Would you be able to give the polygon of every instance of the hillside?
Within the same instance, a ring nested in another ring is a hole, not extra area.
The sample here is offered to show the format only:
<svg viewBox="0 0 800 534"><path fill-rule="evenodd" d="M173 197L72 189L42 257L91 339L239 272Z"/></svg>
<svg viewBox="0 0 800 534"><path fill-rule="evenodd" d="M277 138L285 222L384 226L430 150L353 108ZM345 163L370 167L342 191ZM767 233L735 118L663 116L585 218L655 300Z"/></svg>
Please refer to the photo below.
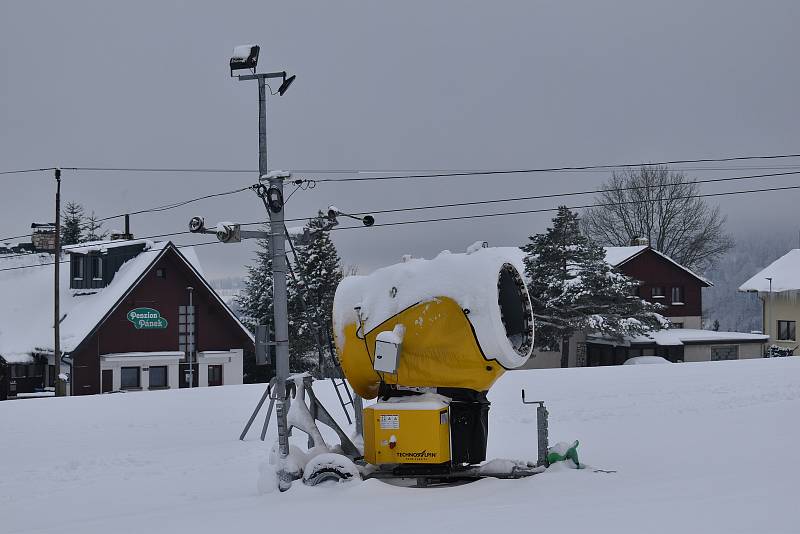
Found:
<svg viewBox="0 0 800 534"><path fill-rule="evenodd" d="M306 487L297 482L289 492L258 495L259 466L270 448L252 435L245 443L236 438L263 389L258 385L121 394L76 398L0 402L0 420L3 424L0 490L2 533L33 532L280 532L285 526L299 531L362 532L470 532L505 531L650 533L703 532L796 532L796 486L800 471L792 452L799 440L800 358L510 372L490 392L490 457L535 458L535 408L519 403L523 386L530 398L544 398L550 411L551 441L581 439L580 458L590 467L580 471L557 468L523 481L486 480L458 487L426 489L398 488L375 480L338 486ZM328 382L317 388L334 415L342 415Z"/></svg>

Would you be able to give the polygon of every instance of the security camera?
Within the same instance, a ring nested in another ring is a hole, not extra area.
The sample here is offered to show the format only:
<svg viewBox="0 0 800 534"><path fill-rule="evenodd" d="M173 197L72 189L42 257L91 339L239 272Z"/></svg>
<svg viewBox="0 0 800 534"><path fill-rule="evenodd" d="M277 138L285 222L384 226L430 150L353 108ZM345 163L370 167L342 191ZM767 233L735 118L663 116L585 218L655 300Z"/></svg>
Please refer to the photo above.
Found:
<svg viewBox="0 0 800 534"><path fill-rule="evenodd" d="M226 243L241 242L241 237L240 224L226 222L217 224L215 233L217 238L220 242Z"/></svg>
<svg viewBox="0 0 800 534"><path fill-rule="evenodd" d="M192 217L189 223L189 228L190 232L195 233L201 233L205 231L204 218L197 216Z"/></svg>

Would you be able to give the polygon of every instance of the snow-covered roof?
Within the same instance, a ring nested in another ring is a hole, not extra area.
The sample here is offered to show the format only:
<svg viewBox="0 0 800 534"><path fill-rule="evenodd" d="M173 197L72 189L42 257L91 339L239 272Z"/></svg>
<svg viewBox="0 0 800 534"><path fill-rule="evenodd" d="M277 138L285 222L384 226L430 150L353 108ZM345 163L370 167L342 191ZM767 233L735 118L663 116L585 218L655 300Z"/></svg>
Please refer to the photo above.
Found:
<svg viewBox="0 0 800 534"><path fill-rule="evenodd" d="M641 245L637 246L609 246L604 248L606 254L605 258L608 263L615 267L619 266L643 253L647 250L651 250L656 254L678 267L708 286L713 286L713 283L704 277L699 275L686 267L680 264L668 256L646 245Z"/></svg>
<svg viewBox="0 0 800 534"><path fill-rule="evenodd" d="M7 258L0 257L0 268L36 265L42 266L14 270L0 271L0 354L5 359L20 357L35 352L53 352L53 254L33 254ZM63 260L60 272L61 347L64 352L72 352L114 308L158 259L170 248L194 270L206 286L244 331L250 334L204 279L197 256L191 247L185 247L178 251L170 241L160 242L147 242L147 249L124 263L107 286L100 290L70 290L70 270Z"/></svg>
<svg viewBox="0 0 800 534"><path fill-rule="evenodd" d="M613 266L617 266L642 252L649 247L645 245L643 246L632 246L604 247L606 255L605 258L607 263L611 264Z"/></svg>
<svg viewBox="0 0 800 534"><path fill-rule="evenodd" d="M705 330L699 329L682 329L672 328L652 332L648 334L626 338L622 344L654 344L664 346L678 346L687 344L710 343L762 343L768 341L768 335L734 332ZM604 342L601 338L596 338L597 341Z"/></svg>
<svg viewBox="0 0 800 534"><path fill-rule="evenodd" d="M800 290L800 249L792 249L746 281L739 287L739 291L748 292L770 292L780 292ZM771 278L771 284L768 278Z"/></svg>
<svg viewBox="0 0 800 534"><path fill-rule="evenodd" d="M85 254L92 252L96 252L105 253L109 250L122 247L129 247L137 245L144 245L145 250L153 247L154 241L143 239L135 239L133 240L103 240L91 242L86 242L73 245L68 245L63 247L64 252L68 253Z"/></svg>

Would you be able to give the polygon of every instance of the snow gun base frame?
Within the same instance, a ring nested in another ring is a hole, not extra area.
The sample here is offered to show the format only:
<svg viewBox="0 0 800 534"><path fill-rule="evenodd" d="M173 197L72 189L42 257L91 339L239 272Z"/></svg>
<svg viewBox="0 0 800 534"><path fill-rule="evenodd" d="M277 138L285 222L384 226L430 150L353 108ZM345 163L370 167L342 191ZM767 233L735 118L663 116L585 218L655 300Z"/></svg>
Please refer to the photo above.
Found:
<svg viewBox="0 0 800 534"><path fill-rule="evenodd" d="M413 465L409 464L401 465L391 468L375 468L371 466L362 469L362 479L397 480L416 479L416 487L426 487L438 485L451 485L459 483L472 482L485 478L514 479L524 478L544 472L546 468L544 466L516 465L507 470L499 469L491 469L491 462L485 466L470 466L458 468L447 465Z"/></svg>

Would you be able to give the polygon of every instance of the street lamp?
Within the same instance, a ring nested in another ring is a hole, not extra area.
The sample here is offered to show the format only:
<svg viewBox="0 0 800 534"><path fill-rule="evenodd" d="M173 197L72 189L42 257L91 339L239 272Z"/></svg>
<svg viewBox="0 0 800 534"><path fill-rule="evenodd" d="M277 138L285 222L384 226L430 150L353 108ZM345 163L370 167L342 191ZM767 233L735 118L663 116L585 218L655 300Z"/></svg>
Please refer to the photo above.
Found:
<svg viewBox="0 0 800 534"><path fill-rule="evenodd" d="M767 323L764 328L765 334L771 338L771 312L772 290L772 277L765 277L769 282L769 291L768 304L766 304L768 313L765 312L765 319ZM766 329L769 328L769 330Z"/></svg>

